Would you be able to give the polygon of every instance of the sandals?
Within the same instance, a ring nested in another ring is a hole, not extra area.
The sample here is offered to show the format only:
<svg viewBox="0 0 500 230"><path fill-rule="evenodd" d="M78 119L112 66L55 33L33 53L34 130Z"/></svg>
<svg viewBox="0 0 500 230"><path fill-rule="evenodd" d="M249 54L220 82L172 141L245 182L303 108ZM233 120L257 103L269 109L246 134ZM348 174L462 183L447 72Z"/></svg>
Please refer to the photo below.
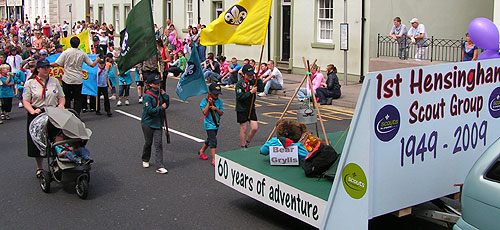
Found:
<svg viewBox="0 0 500 230"><path fill-rule="evenodd" d="M43 169L37 169L36 172L36 177L39 178L40 178L40 175L43 171Z"/></svg>
<svg viewBox="0 0 500 230"><path fill-rule="evenodd" d="M8 120L10 120L11 119L9 115L5 115L5 119Z"/></svg>

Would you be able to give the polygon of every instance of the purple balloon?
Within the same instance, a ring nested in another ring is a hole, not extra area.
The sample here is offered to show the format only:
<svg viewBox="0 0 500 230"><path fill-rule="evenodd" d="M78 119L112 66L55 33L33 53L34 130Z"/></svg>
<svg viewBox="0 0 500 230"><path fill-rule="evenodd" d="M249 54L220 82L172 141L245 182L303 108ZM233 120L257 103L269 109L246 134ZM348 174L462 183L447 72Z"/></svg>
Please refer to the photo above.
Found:
<svg viewBox="0 0 500 230"><path fill-rule="evenodd" d="M482 60L493 59L500 58L500 55L498 51L496 50L487 50L483 52L479 55L478 60Z"/></svg>
<svg viewBox="0 0 500 230"><path fill-rule="evenodd" d="M469 25L468 32L471 39L477 46L483 49L490 50L499 50L499 33L498 29L494 23L490 20L486 18L477 18L473 20Z"/></svg>

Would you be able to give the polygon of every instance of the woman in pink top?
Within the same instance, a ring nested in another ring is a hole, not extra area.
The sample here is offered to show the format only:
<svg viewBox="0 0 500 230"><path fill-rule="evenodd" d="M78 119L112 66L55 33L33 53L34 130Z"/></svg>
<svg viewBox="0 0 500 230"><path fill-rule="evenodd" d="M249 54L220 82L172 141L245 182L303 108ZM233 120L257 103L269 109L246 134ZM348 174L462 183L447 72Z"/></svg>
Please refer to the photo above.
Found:
<svg viewBox="0 0 500 230"><path fill-rule="evenodd" d="M320 67L315 64L314 63L311 67L311 76L313 91L316 95L316 89L320 87L322 82L324 81L324 76L319 69L319 68ZM300 88L300 89L297 94L297 97L300 102L304 101L304 99L311 97L311 93L310 88L308 82L306 82L306 88Z"/></svg>

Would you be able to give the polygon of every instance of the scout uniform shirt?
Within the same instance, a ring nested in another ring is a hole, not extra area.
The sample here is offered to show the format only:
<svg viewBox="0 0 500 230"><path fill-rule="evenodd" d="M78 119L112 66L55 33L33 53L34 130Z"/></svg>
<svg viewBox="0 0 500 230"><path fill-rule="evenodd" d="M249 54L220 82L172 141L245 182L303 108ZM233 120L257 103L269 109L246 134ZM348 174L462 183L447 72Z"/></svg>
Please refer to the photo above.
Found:
<svg viewBox="0 0 500 230"><path fill-rule="evenodd" d="M236 97L236 105L235 109L238 113L239 112L249 111L251 103L252 103L252 95L249 91L254 87L255 83L255 79L249 80L249 81L244 78L246 77L244 77L239 81L237 82L235 87ZM261 79L257 80L257 92L263 92L264 90L264 86L263 84ZM253 108L255 108L255 99L253 102Z"/></svg>
<svg viewBox="0 0 500 230"><path fill-rule="evenodd" d="M61 86L60 85L58 80L52 77L48 77L47 83L43 82L40 78L39 81L34 77L30 78L25 84L23 95L23 100L29 101L34 108L39 108L58 105L59 98L65 97ZM42 93L45 88L45 94Z"/></svg>
<svg viewBox="0 0 500 230"><path fill-rule="evenodd" d="M169 105L169 96L165 93L160 96L159 90L154 90L150 89L145 92L143 99L143 110L141 120L141 122L147 125L153 129L161 129L163 125L164 115L165 111L161 105L165 102L168 109Z"/></svg>

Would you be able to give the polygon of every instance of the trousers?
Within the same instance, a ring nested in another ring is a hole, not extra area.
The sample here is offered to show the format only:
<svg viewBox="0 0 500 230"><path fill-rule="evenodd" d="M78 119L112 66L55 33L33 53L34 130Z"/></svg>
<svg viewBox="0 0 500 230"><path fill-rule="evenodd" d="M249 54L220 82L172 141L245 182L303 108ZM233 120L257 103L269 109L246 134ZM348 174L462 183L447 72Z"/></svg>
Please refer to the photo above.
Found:
<svg viewBox="0 0 500 230"><path fill-rule="evenodd" d="M164 168L163 159L162 136L162 130L160 129L154 129L143 123L141 123L145 141L145 143L143 147L142 160L144 162L149 162L151 157L152 144L155 148L155 166L158 168Z"/></svg>

